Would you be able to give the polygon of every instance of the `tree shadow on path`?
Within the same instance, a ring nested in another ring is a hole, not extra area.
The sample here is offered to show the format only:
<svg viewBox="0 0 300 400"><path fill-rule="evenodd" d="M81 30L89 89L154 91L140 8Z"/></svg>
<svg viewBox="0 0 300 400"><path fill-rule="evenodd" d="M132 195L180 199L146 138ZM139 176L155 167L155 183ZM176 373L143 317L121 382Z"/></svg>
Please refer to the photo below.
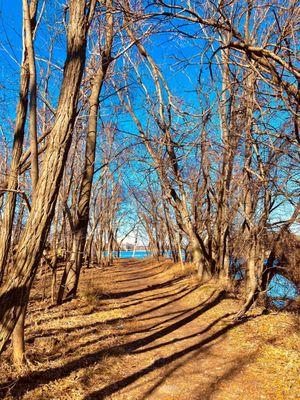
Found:
<svg viewBox="0 0 300 400"><path fill-rule="evenodd" d="M249 319L245 317L245 319L233 322L222 328L210 336L202 340L196 344L190 346L182 350L176 352L169 356L160 358L156 360L148 366L130 375L123 379L113 383L105 387L86 396L85 400L99 399L97 400L103 399L130 385L135 382L139 379L150 373L154 370L161 369L167 365L187 355L200 350L207 345L226 334L229 331L235 327L244 323Z"/></svg>
<svg viewBox="0 0 300 400"><path fill-rule="evenodd" d="M216 295L213 293L208 299L198 306L197 310L191 314L156 332L142 338L136 339L127 343L111 347L105 348L93 353L84 355L61 366L51 368L41 371L37 371L20 378L14 385L10 392L11 396L21 396L27 392L36 388L42 385L47 384L54 380L61 379L68 376L73 372L82 368L86 368L95 363L99 363L103 357L109 355L111 356L126 352L131 353L135 350L163 337L196 319L202 314L214 307L224 298L225 292L222 291ZM141 370L132 376L131 376L119 382L117 386L124 387L153 369L171 362L179 357L190 352L207 342L208 343L224 333L233 326L230 326L223 329L209 339L199 343L199 345L193 346L171 356L156 361L148 367ZM96 398L101 398L102 393L113 393L118 390L115 386L117 384L113 384L101 390L99 394L95 394ZM0 396L7 394L8 390L7 388L12 384L12 380L7 380L0 389Z"/></svg>

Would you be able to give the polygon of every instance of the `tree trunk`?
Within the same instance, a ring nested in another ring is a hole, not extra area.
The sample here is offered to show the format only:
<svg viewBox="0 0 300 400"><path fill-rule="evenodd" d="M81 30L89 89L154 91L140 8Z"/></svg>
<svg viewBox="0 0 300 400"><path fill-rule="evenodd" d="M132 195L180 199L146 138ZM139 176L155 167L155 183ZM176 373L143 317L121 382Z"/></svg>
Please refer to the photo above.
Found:
<svg viewBox="0 0 300 400"><path fill-rule="evenodd" d="M190 246L192 254L192 258L193 262L197 268L198 276L201 281L204 277L205 271L205 262L201 248L198 241L195 237L191 236L190 239Z"/></svg>
<svg viewBox="0 0 300 400"><path fill-rule="evenodd" d="M37 132L37 99L36 76L36 70L34 49L33 40L33 34L31 25L30 20L30 13L27 0L23 0L23 15L24 23L25 39L26 47L28 55L29 75L29 86L30 98L29 107L30 117L29 121L30 139L31 167L32 192L32 196L34 196L35 189L37 185L38 179L38 155Z"/></svg>
<svg viewBox="0 0 300 400"><path fill-rule="evenodd" d="M16 324L14 328L12 337L13 349L13 359L14 365L18 368L22 367L25 363L26 362L25 353L25 337L24 333L25 329L25 318L27 309L28 299L28 298L24 300L24 304L22 306L20 315Z"/></svg>
<svg viewBox="0 0 300 400"><path fill-rule="evenodd" d="M91 1L89 13L85 0L74 0L70 3L69 10L70 14L67 37L67 57L64 68L64 75L54 124L50 134L49 146L47 150L39 183L26 226L20 240L15 260L15 267L10 277L0 291L0 353L4 348L21 313L22 306L29 296L30 291L42 253L45 242L53 216L67 154L70 146L75 118L80 85L85 61L86 40L88 28L88 22L95 4Z"/></svg>
<svg viewBox="0 0 300 400"><path fill-rule="evenodd" d="M178 257L177 257L180 261L182 269L183 272L184 270L184 261L182 256L181 239L180 235L178 232L177 239L177 245L178 253Z"/></svg>
<svg viewBox="0 0 300 400"><path fill-rule="evenodd" d="M92 85L91 94L89 98L89 108L88 131L86 140L85 161L81 183L78 196L78 203L77 212L74 224L75 230L73 249L73 257L72 268L70 268L66 280L66 287L68 292L66 298L70 300L76 296L79 279L82 265L88 227L90 210L90 204L91 194L94 172L96 144L97 142L97 126L99 106L99 97L111 59L111 51L113 39L113 16L111 12L112 0L106 0L106 5L107 9L106 14L106 39L105 48L102 54L102 59L98 70L94 78Z"/></svg>
<svg viewBox="0 0 300 400"><path fill-rule="evenodd" d="M86 242L85 248L86 258L86 265L87 269L91 268L92 260L92 250L94 235L94 231L90 236Z"/></svg>
<svg viewBox="0 0 300 400"><path fill-rule="evenodd" d="M29 74L28 55L25 47L23 51L24 52L21 70L19 100L17 108L12 157L10 172L7 187L10 191L7 192L6 205L1 226L0 243L0 284L2 283L5 272L8 254L11 241L13 222L15 210L17 193L15 191L18 187L19 166L22 153L24 137L24 129L26 120L28 101ZM36 23L36 16L38 1L36 0L31 0L30 7L31 29L34 30Z"/></svg>
<svg viewBox="0 0 300 400"><path fill-rule="evenodd" d="M255 237L251 239L250 249L248 253L247 268L248 277L247 278L247 297L244 305L237 315L237 318L239 318L245 314L251 307L257 299L259 286L258 287L257 268L257 259L256 254L257 241Z"/></svg>
<svg viewBox="0 0 300 400"><path fill-rule="evenodd" d="M33 41L33 33L31 23L29 6L27 0L23 0L23 14L25 37L26 48L28 56L29 74L29 86L30 100L29 104L30 116L29 120L30 138L31 164L32 195L33 200L38 180L38 156L37 133L37 121L36 98L36 71L34 50ZM25 363L25 337L24 326L27 307L27 300L21 307L21 313L14 330L12 339L13 347L13 357L15 365L19 366Z"/></svg>

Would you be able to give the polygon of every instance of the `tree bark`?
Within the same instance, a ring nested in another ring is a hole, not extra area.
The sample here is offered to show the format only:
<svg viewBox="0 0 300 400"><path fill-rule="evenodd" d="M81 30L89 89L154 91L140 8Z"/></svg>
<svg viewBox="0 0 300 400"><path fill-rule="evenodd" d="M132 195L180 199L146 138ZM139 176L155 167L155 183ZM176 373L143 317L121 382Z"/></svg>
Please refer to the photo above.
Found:
<svg viewBox="0 0 300 400"><path fill-rule="evenodd" d="M2 352L10 336L21 313L22 307L26 304L42 253L45 242L53 215L67 155L70 146L75 118L80 85L85 62L86 42L89 23L94 7L94 1L87 6L85 0L72 0L69 5L69 20L67 36L67 56L64 68L64 75L54 124L50 135L49 146L46 153L42 172L29 216L23 233L20 240L15 260L15 267L6 283L0 291L0 352Z"/></svg>
<svg viewBox="0 0 300 400"><path fill-rule="evenodd" d="M99 97L106 75L109 66L111 62L111 52L113 40L113 15L111 11L112 5L112 0L106 0L106 40L101 62L92 83L91 93L89 99L89 106L88 129L86 141L84 168L78 195L78 202L77 211L74 223L74 239L71 261L72 266L69 270L66 279L66 286L67 292L66 299L71 300L76 296L80 275L83 259L83 254L85 247L90 211L90 203L94 172L95 160L95 155L97 139L97 128L99 105ZM114 237L110 237L111 242ZM109 244L112 246L112 242Z"/></svg>
<svg viewBox="0 0 300 400"><path fill-rule="evenodd" d="M30 20L30 12L27 0L23 0L23 14L26 48L28 56L29 74L29 92L30 94L29 109L30 151L31 151L31 169L32 191L32 198L34 198L38 179L38 156L37 133L36 85L36 71L34 50L33 41L33 33ZM14 363L17 367L23 365L25 362L25 334L24 330L25 318L28 298L22 306L20 315L13 332L12 342L13 344L13 357Z"/></svg>
<svg viewBox="0 0 300 400"><path fill-rule="evenodd" d="M28 101L29 73L28 54L25 46L23 52L23 59L21 67L20 87L19 94L19 99L17 107L13 146L11 166L8 180L7 189L8 189L3 218L1 226L0 241L0 285L2 282L5 274L6 266L12 235L13 222L15 211L19 172L20 162L23 147L24 135L24 129L26 120ZM30 7L31 30L34 30L36 23L36 17L38 0L31 0Z"/></svg>
<svg viewBox="0 0 300 400"><path fill-rule="evenodd" d="M23 0L23 14L25 35L25 39L26 47L28 55L29 75L29 89L30 95L29 110L30 116L29 120L30 140L31 164L32 195L33 198L37 184L38 180L38 154L37 131L37 99L36 76L36 70L34 49L33 40L33 34L30 22L30 13L27 0Z"/></svg>

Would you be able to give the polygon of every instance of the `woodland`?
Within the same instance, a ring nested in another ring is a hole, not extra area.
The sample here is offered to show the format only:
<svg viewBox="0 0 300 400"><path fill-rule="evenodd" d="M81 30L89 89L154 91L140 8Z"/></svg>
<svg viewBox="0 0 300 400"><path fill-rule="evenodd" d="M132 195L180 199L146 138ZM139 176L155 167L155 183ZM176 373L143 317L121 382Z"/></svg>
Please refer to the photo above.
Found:
<svg viewBox="0 0 300 400"><path fill-rule="evenodd" d="M299 23L300 9L298 1L215 0L23 0L15 3L2 0L0 51L1 76L0 95L0 356L4 363L0 391L6 398L67 399L92 398L139 399L137 392L116 396L114 386L90 395L45 392L26 397L25 388L33 390L34 372L40 385L46 384L48 374L35 371L35 356L28 350L38 334L33 331L44 318L68 318L75 313L81 323L80 302L83 298L100 313L113 304L119 313L126 304L122 302L127 295L141 314L145 303L136 296L143 282L145 295L152 289L157 296L167 288L201 291L213 287L219 294L205 292L218 313L218 302L224 301L222 310L231 313L227 327L241 329L253 317L270 318L270 326L279 326L284 318L295 322L299 311L300 263L299 187L300 105ZM285 307L278 308L268 294L272 280L277 276L297 293L291 298L278 295ZM159 394L156 399L220 398L211 391L193 398L186 387L184 394ZM250 391L250 398L297 399L290 391L258 397ZM204 332L213 322L198 313L199 326ZM123 389L141 376L136 372L118 386ZM138 338L133 345L124 344L123 351L136 351L141 344ZM163 354L163 368L176 360L172 355ZM294 377L300 360L290 354ZM119 279L131 276L121 292L112 292L122 284ZM145 251L145 259L137 261L134 255L137 250ZM128 260L120 256L126 250L133 250L133 258ZM245 393L234 398L233 392L221 399L248 398ZM252 339L236 338L236 343L256 341L254 332ZM268 320L261 319L256 332L268 325ZM54 377L67 377L70 366ZM144 373L162 367L157 363ZM154 388L143 397L151 399ZM168 307L169 318L176 312ZM152 268L157 276L146 274ZM109 344L116 351L121 346ZM297 382L291 386L297 393Z"/></svg>

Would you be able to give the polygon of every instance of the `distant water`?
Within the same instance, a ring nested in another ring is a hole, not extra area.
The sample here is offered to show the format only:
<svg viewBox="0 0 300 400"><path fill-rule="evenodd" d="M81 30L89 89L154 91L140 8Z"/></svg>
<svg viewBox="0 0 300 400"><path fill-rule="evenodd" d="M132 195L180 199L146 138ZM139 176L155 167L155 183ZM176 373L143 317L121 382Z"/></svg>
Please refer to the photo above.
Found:
<svg viewBox="0 0 300 400"><path fill-rule="evenodd" d="M288 300L295 299L298 295L298 290L296 285L292 282L286 278L279 274L275 274L270 283L268 289L267 294L272 300L273 304L280 308L284 308ZM151 256L152 252L145 250L139 250L134 252L132 251L121 251L119 255L120 258L133 258L142 259ZM235 272L234 276L236 280L240 280L244 279L245 275L245 271L243 267L244 260L240 259L241 260L235 260ZM117 252L113 252L116 258L118 256ZM168 254L166 254L166 257L171 256Z"/></svg>
<svg viewBox="0 0 300 400"><path fill-rule="evenodd" d="M293 300L297 298L298 294L298 289L296 285L290 280L280 274L276 273L271 280L268 287L267 294L271 301L276 307L280 308L284 308L288 304L289 300ZM236 259L231 261L231 265L233 269L233 273L234 279L239 281L244 279L246 272L244 266L244 259ZM275 260L273 265L279 265L279 260ZM267 261L265 259L265 264Z"/></svg>
<svg viewBox="0 0 300 400"><path fill-rule="evenodd" d="M135 258L142 259L151 256L151 252L146 250L138 250L136 251L120 251L119 257L122 258ZM115 252L114 252L114 256L117 257L119 253Z"/></svg>
<svg viewBox="0 0 300 400"><path fill-rule="evenodd" d="M273 304L279 308L284 308L289 300L297 299L298 294L298 290L296 285L291 281L283 276L279 274L275 274L271 281L270 280L269 287L267 293L268 297L272 299Z"/></svg>

